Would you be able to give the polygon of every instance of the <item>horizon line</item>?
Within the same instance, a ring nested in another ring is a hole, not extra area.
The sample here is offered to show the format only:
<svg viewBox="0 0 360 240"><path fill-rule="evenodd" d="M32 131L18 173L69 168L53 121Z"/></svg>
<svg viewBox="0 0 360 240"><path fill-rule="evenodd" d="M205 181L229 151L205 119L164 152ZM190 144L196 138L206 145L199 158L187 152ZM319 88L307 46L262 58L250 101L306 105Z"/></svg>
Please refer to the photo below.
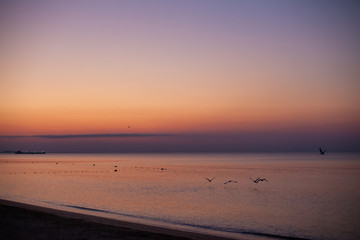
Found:
<svg viewBox="0 0 360 240"><path fill-rule="evenodd" d="M54 139L75 138L102 138L106 137L117 138L138 137L164 137L179 136L179 134L165 133L100 133L96 134L62 134L56 135L58 134L32 135L0 135L0 138L43 138Z"/></svg>

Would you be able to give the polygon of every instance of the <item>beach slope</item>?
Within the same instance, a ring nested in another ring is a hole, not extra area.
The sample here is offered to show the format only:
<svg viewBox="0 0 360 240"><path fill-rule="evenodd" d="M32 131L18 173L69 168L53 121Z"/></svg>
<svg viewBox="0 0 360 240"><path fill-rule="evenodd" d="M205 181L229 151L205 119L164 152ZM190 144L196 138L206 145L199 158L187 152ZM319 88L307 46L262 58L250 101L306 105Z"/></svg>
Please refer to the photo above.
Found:
<svg viewBox="0 0 360 240"><path fill-rule="evenodd" d="M214 239L229 239L209 235L183 231L176 230L167 228L157 227L141 224L111 219L77 213L47 208L10 201L0 199L0 210L1 214L0 223L0 239L126 239L138 240L143 239L153 240L166 239L172 240L189 239L197 240Z"/></svg>

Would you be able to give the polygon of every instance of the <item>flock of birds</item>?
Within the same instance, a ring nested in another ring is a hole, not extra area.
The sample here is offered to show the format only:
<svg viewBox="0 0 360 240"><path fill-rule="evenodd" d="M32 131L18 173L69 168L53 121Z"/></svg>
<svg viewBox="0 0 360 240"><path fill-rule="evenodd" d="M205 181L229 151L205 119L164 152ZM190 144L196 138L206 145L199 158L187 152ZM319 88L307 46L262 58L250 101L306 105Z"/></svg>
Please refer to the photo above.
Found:
<svg viewBox="0 0 360 240"><path fill-rule="evenodd" d="M257 183L265 181L268 182L268 180L267 179L258 177L259 178L254 179L250 177L249 177L256 185ZM225 184L234 183L238 183L237 181L233 180L229 180L223 183ZM319 151L321 155L323 155L327 152L320 147L319 148ZM213 178L209 179L211 178L205 178L208 182L212 182L215 178L214 176Z"/></svg>
<svg viewBox="0 0 360 240"><path fill-rule="evenodd" d="M93 170L56 170L56 171L47 169L49 170L31 171L24 171L26 172L19 171L9 172L10 175L15 174L13 175L20 174L25 174L30 173L32 172L34 174L52 174L71 173L108 173L111 171L109 170L101 170L97 171ZM140 167L136 166L134 167L128 167L136 170L141 170L145 169L145 170L162 171L166 171L167 169L168 168L160 167L156 167L158 168L152 167L154 168L148 167ZM116 165L114 165L114 172L120 172L120 168L119 171L117 168L119 167ZM56 165L61 165L61 162L55 162ZM90 164L94 167L97 165L94 163ZM37 162L32 161L32 164L37 163ZM7 159L4 163L8 163ZM75 165L73 162L72 165Z"/></svg>
<svg viewBox="0 0 360 240"><path fill-rule="evenodd" d="M257 183L265 181L267 182L269 181L265 178L261 178L259 177L255 179L249 177L252 181L253 183L257 184ZM234 180L229 180L223 183L225 184L234 183L238 183L238 181ZM321 155L323 155L327 152L320 147L319 146L319 151ZM204 178L209 182L212 182L215 178L216 177L210 178L206 178L208 177ZM114 172L118 172L119 171L115 168L119 167L115 165L114 168L115 166ZM162 171L166 170L166 168L160 168L161 172ZM80 172L85 172L87 173L88 171L79 171ZM79 172L77 171L73 171L76 173ZM95 172L96 171L90 171L88 172ZM38 172L34 172L35 175ZM72 171L68 171L71 173L72 173ZM99 171L99 172L103 172L104 171ZM130 126L127 127L130 128ZM58 162L55 163L58 164ZM92 165L95 166L95 164ZM64 172L67 173L67 171ZM26 174L25 171L24 174ZM6 163L8 162L7 160ZM110 171L105 171L108 172ZM8 173L11 174L13 173ZM34 163L33 161L32 163ZM135 168L137 168L136 166ZM159 169L158 167L157 169ZM50 173L49 171L48 173ZM16 174L15 172L14 174Z"/></svg>
<svg viewBox="0 0 360 240"><path fill-rule="evenodd" d="M254 180L253 178L249 177L253 182L257 184L258 183L264 181L268 182L268 180L267 179L258 177L258 178ZM233 183L238 183L238 181L233 180L229 180L225 182L224 183L224 184ZM213 178L209 179L211 178L205 178L208 182L212 182L215 178L214 176Z"/></svg>
<svg viewBox="0 0 360 240"><path fill-rule="evenodd" d="M268 180L267 179L258 177L259 178L254 179L250 177L249 177L253 182L257 184L258 183L264 181L268 182ZM99 172L97 171L64 171L64 173L68 173L66 172L73 173L84 173ZM238 181L234 180L229 180L225 182L222 184L238 183ZM209 178L205 177L205 178L209 183L213 181L215 178L216 177ZM114 172L118 172L118 167L116 164L114 167ZM165 168L153 168L155 171L155 169L163 171L167 169ZM36 172L35 170L34 174L40 173L38 174L46 173L46 171L44 172ZM47 173L59 173L61 172L53 171L55 172L49 171ZM98 171L101 172L109 172L109 170L105 170L107 171ZM93 167L97 165L96 164L92 164ZM54 164L58 165L59 163L57 162ZM139 167L135 167L136 170ZM11 171L9 174L12 174ZM13 174L16 174L15 171ZM26 174L26 172L23 173ZM32 163L34 163L33 161ZM140 168L142 168L141 166Z"/></svg>

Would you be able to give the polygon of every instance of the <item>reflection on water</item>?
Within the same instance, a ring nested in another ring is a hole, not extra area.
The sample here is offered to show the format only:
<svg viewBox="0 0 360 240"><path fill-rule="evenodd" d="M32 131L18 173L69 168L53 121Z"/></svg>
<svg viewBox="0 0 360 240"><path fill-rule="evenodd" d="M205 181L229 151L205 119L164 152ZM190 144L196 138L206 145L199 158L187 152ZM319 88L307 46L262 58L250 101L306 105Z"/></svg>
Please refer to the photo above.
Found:
<svg viewBox="0 0 360 240"><path fill-rule="evenodd" d="M165 154L161 155L151 154L48 154L44 155L0 155L0 198L20 201L42 205L47 204L53 207L83 210L93 214L97 212L112 218L134 217L139 220L168 224L175 224L181 227L190 226L206 231L211 229L230 233L245 233L249 236L284 236L315 239L360 239L359 208L360 194L357 189L360 182L360 155L342 154L330 154L322 156L315 154L194 154ZM255 184L250 178L264 177L268 180ZM210 182L204 178L216 177ZM223 184L229 180L238 181Z"/></svg>

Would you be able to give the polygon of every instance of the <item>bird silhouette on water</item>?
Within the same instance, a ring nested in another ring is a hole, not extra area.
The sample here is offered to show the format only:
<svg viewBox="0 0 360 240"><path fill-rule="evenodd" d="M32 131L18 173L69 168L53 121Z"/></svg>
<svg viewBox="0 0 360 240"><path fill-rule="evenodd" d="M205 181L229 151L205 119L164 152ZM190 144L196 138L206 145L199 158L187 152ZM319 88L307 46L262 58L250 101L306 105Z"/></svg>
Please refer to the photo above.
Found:
<svg viewBox="0 0 360 240"><path fill-rule="evenodd" d="M265 181L268 182L268 180L267 179L258 177L256 180L255 178L255 180L250 177L249 178L255 183L257 183L261 181Z"/></svg>
<svg viewBox="0 0 360 240"><path fill-rule="evenodd" d="M232 183L236 183L238 182L234 180L230 180L228 182L227 180L224 184Z"/></svg>
<svg viewBox="0 0 360 240"><path fill-rule="evenodd" d="M213 179L205 178L208 182L212 182L215 178L216 177L211 178Z"/></svg>
<svg viewBox="0 0 360 240"><path fill-rule="evenodd" d="M321 155L324 155L326 151L324 150L322 150L321 146L319 149Z"/></svg>

